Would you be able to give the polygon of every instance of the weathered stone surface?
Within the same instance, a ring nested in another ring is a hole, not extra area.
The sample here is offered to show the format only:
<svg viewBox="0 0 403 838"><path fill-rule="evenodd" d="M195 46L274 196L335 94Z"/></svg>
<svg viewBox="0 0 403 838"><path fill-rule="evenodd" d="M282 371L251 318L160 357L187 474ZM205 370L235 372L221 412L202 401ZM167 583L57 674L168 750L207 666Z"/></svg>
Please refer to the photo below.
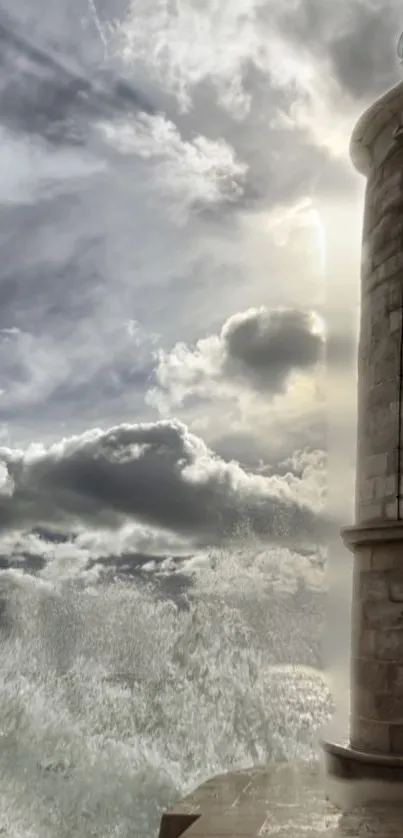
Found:
<svg viewBox="0 0 403 838"><path fill-rule="evenodd" d="M378 143L388 125L388 132L384 141L387 152L387 159L382 161L382 169L386 169L391 155L398 152L400 143L396 140L395 144L396 150L393 149L393 131L399 125L403 93L400 83L387 92L367 109L358 122L354 130L350 144L350 153L353 163L359 171L367 176L372 172L379 175L379 154L374 159L374 147Z"/></svg>
<svg viewBox="0 0 403 838"><path fill-rule="evenodd" d="M403 603L389 601L386 599L383 601L369 601L364 604L364 609L366 624L370 629L394 630L399 629L403 630ZM403 647L403 635L402 637L402 649Z"/></svg>
<svg viewBox="0 0 403 838"><path fill-rule="evenodd" d="M388 823L388 812L396 811L396 804L402 804L403 779L403 754L395 753L384 754L380 752L358 751L350 745L328 742L324 742L323 747L327 771L330 776L347 782L344 786L342 796L332 794L332 799L338 798L337 802L346 808L346 792L350 786L353 806L361 805L365 802L375 809L377 800L382 798L384 807L383 814L384 822ZM371 826L367 823L359 835L382 835L380 823ZM378 798L377 793L380 789L382 795ZM363 795L357 793L360 788ZM360 783L354 783L358 779ZM351 836L356 834L351 832Z"/></svg>
<svg viewBox="0 0 403 838"><path fill-rule="evenodd" d="M368 395L368 404L372 404L376 398L377 404L377 410L382 409L387 414L391 403L397 401L398 389L399 359L399 351L398 342L396 339L396 333L389 333L389 340L375 341L368 347L368 358L365 364L366 370L361 367L360 372L362 373L366 371L366 376L369 387L379 387L378 391L374 396ZM389 400L384 396L387 391L391 391L391 399ZM386 329L388 320L385 315L384 325ZM388 382L393 382L394 387L387 387ZM382 415L373 418L382 420Z"/></svg>
<svg viewBox="0 0 403 838"><path fill-rule="evenodd" d="M385 296L385 302L388 311L399 311L401 314L402 296L402 286L401 277L398 277L388 283L387 288L383 289L383 292Z"/></svg>
<svg viewBox="0 0 403 838"><path fill-rule="evenodd" d="M374 291L377 287L397 274L401 271L403 263L401 250L394 253L376 265L370 274L366 271L370 260L374 265L374 256L371 248L366 258L365 269L362 273L363 282L366 282L366 291ZM403 195L399 188L399 194L396 189L384 199L385 210L391 212L392 210L400 215L403 211Z"/></svg>
<svg viewBox="0 0 403 838"><path fill-rule="evenodd" d="M399 309L391 312L389 316L389 326L391 332L400 331L402 327L402 313Z"/></svg>
<svg viewBox="0 0 403 838"><path fill-rule="evenodd" d="M371 631L372 653L373 657L378 660L391 661L403 661L403 633L398 630L393 631L389 630L379 630L373 633Z"/></svg>
<svg viewBox="0 0 403 838"><path fill-rule="evenodd" d="M379 201L379 197L387 191L402 185L402 179L401 156L399 152L400 147L393 139L389 146L393 152L384 162L382 166L374 169L369 180L371 187L371 197L372 203L376 205Z"/></svg>
<svg viewBox="0 0 403 838"><path fill-rule="evenodd" d="M375 269L394 255L398 253L401 249L402 244L400 236L395 236L394 238L388 241L384 242L383 247L375 250L371 255L371 262L374 270Z"/></svg>
<svg viewBox="0 0 403 838"><path fill-rule="evenodd" d="M375 695L374 707L375 711L375 718L393 724L393 730L396 730L397 725L403 726L403 694L395 692L397 693L386 692Z"/></svg>
<svg viewBox="0 0 403 838"><path fill-rule="evenodd" d="M373 570L372 565L372 549L368 547L363 547L357 550L356 555L355 567L357 572L357 577L359 580L359 574Z"/></svg>
<svg viewBox="0 0 403 838"><path fill-rule="evenodd" d="M319 764L308 764L280 765L240 772L232 772L209 780L163 816L159 838L226 838L275 838L353 838L361 838L365 835L380 838L400 838L403 833L403 808L396 805L375 804L373 783L370 788L370 807L366 807L361 800L358 805L349 806L345 813L331 804L326 798ZM363 768L371 768L351 759L350 764L357 769L356 778L362 777ZM349 776L354 776L349 765Z"/></svg>
<svg viewBox="0 0 403 838"><path fill-rule="evenodd" d="M375 257L379 253L383 251L390 241L400 242L403 234L403 218L397 214L387 213L380 218L376 226L366 238L365 245L365 251L371 253L371 258ZM401 163L403 169L403 159Z"/></svg>
<svg viewBox="0 0 403 838"><path fill-rule="evenodd" d="M376 645L376 638L375 631L367 629L362 621L359 625L354 625L352 628L352 655L355 657L365 658L373 660L375 659Z"/></svg>
<svg viewBox="0 0 403 838"><path fill-rule="evenodd" d="M356 686L352 694L354 702L354 710L359 719L367 721L379 721L379 718L375 708L375 696L372 690ZM358 735L356 729L355 738Z"/></svg>
<svg viewBox="0 0 403 838"><path fill-rule="evenodd" d="M388 574L389 599L393 603L401 603L403 607L403 570L401 571L396 571L392 574L393 573ZM403 554L402 556L402 563L403 561Z"/></svg>
<svg viewBox="0 0 403 838"><path fill-rule="evenodd" d="M356 712L351 721L351 740L353 747L359 750L365 750L376 753L389 753L390 749L389 732L389 727L387 723L375 721L360 717Z"/></svg>
<svg viewBox="0 0 403 838"><path fill-rule="evenodd" d="M358 488L358 492L359 502L363 504L369 503L377 497L383 497L376 494L376 481L380 478L368 478L361 481L361 482Z"/></svg>
<svg viewBox="0 0 403 838"><path fill-rule="evenodd" d="M375 499L385 499L391 496L394 496L396 492L396 481L394 475L388 476L382 476L375 478Z"/></svg>
<svg viewBox="0 0 403 838"><path fill-rule="evenodd" d="M386 504L385 509L385 517L389 519L394 520L397 518L397 501L395 498L393 501Z"/></svg>
<svg viewBox="0 0 403 838"><path fill-rule="evenodd" d="M380 545L378 544L372 548L371 557L371 563L374 571L383 571L403 569L403 553L395 544L387 545Z"/></svg>
<svg viewBox="0 0 403 838"><path fill-rule="evenodd" d="M379 135L371 140L374 165L369 174L366 193L366 216L371 215L372 230L366 222L364 228L362 274L362 294L361 327L359 349L359 377L357 487L356 507L359 522L396 517L397 455L399 409L400 335L402 324L403 255L403 150L392 137L395 117L376 111L374 118L382 127ZM386 151L389 156L381 169L379 154L383 156Z"/></svg>
<svg viewBox="0 0 403 838"><path fill-rule="evenodd" d="M387 580L384 573L373 570L359 576L359 595L361 602L365 603L371 600L375 600L381 602L381 603L388 599L388 595L389 593Z"/></svg>
<svg viewBox="0 0 403 838"><path fill-rule="evenodd" d="M367 239L373 232L377 227L379 223L379 217L369 198L369 186L367 183L366 194L366 198L364 208L363 231L363 238L365 243Z"/></svg>
<svg viewBox="0 0 403 838"><path fill-rule="evenodd" d="M391 753L402 755L403 753L403 725L391 725L390 730L390 747Z"/></svg>
<svg viewBox="0 0 403 838"><path fill-rule="evenodd" d="M378 202L379 192L383 193L391 190L396 187L401 187L403 180L403 171L399 162L396 166L396 155L393 157L389 157L388 163L383 166L378 178L374 177L373 182L375 184L372 192L374 204Z"/></svg>
<svg viewBox="0 0 403 838"><path fill-rule="evenodd" d="M398 453L397 448L395 448L387 453L387 473L395 475L396 481L396 487L397 485L397 481L398 459Z"/></svg>
<svg viewBox="0 0 403 838"><path fill-rule="evenodd" d="M403 278L403 159L400 153L390 158L382 171L373 169L367 184L366 204L372 208L373 231L364 235L363 255L361 328L359 348L359 376L357 484L356 508L359 522L396 517L397 458L396 449L398 440L400 355L399 348L402 315L401 309Z"/></svg>
<svg viewBox="0 0 403 838"><path fill-rule="evenodd" d="M403 661L402 663L394 664L395 663L388 664L387 673L387 690L388 690L394 693L396 692L400 695L403 691Z"/></svg>
<svg viewBox="0 0 403 838"><path fill-rule="evenodd" d="M394 124L397 118L395 114L391 112L394 102L393 91L389 91L387 95L380 101L375 102L370 109L370 117L367 121L365 129L360 140L370 149L371 153L375 142L383 131L390 123ZM358 129L362 123L361 119L353 135L353 141L358 143ZM390 134L393 129L391 128Z"/></svg>
<svg viewBox="0 0 403 838"><path fill-rule="evenodd" d="M367 175L362 253L361 284L361 317L358 359L358 437L357 441L356 526L343 531L344 542L354 551L354 569L352 625L351 706L351 745L367 754L402 756L401 773L403 778L403 526L399 522L399 491L403 502L403 477L399 470L403 460L399 461L398 448L403 422L400 400L401 342L403 319L403 141L393 133L403 110L403 82L373 105L359 122L352 139L352 155L357 167Z"/></svg>
<svg viewBox="0 0 403 838"><path fill-rule="evenodd" d="M376 692L386 690L388 682L388 663L362 658L356 658L352 660L353 686L352 684L353 691L356 689L374 689Z"/></svg>
<svg viewBox="0 0 403 838"><path fill-rule="evenodd" d="M380 170L380 175L381 179L385 180L395 171L399 170L403 172L403 147L401 143L396 145L394 153L389 156L382 166Z"/></svg>
<svg viewBox="0 0 403 838"><path fill-rule="evenodd" d="M384 453L374 455L372 454L366 457L363 462L363 474L367 477L375 477L380 474L386 474L388 467L388 461L387 452L382 452Z"/></svg>
<svg viewBox="0 0 403 838"><path fill-rule="evenodd" d="M371 412L368 411L366 419L363 423L363 432L367 433L367 447L370 446L373 453L382 453L395 448L397 443L396 424L391 418L387 405L385 409L378 409Z"/></svg>
<svg viewBox="0 0 403 838"><path fill-rule="evenodd" d="M393 135L393 130L398 126L399 117L395 114L391 112L390 119L375 140L372 149L372 156L373 166L376 167L384 166L386 161L395 153L397 145Z"/></svg>
<svg viewBox="0 0 403 838"><path fill-rule="evenodd" d="M358 511L358 520L364 522L368 522L382 519L383 507L383 503L377 503L359 504Z"/></svg>
<svg viewBox="0 0 403 838"><path fill-rule="evenodd" d="M391 724L399 724L403 725L403 695L400 693L393 693L389 691L376 692L373 688L358 688L354 691L355 711L359 717L367 720Z"/></svg>
<svg viewBox="0 0 403 838"><path fill-rule="evenodd" d="M389 662L360 658L354 658L352 662L353 688L371 690L377 693L388 692L393 692L403 696L403 665Z"/></svg>
<svg viewBox="0 0 403 838"><path fill-rule="evenodd" d="M398 388L398 383L395 378L391 381L383 379L375 385L371 386L366 398L366 406L371 412L376 411L380 408L387 408L387 414L390 414L390 406L397 402ZM371 476L376 476L386 474L387 470L387 452L383 452L377 455L371 455L374 462L372 470Z"/></svg>

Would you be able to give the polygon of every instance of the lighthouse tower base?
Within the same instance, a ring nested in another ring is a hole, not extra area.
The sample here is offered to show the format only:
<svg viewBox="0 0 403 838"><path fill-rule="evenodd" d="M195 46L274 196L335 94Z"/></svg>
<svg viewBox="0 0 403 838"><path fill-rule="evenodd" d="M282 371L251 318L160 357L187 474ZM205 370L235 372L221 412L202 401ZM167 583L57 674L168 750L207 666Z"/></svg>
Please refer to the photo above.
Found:
<svg viewBox="0 0 403 838"><path fill-rule="evenodd" d="M326 774L325 783L325 791L328 800L345 811L349 811L358 806L366 806L376 803L384 802L402 804L403 798L403 757L358 751L351 746L342 745L334 742L325 741L322 744Z"/></svg>
<svg viewBox="0 0 403 838"><path fill-rule="evenodd" d="M403 522L382 520L349 527L342 531L343 541L354 554L352 614L351 698L350 743L323 742L323 748L328 779L336 782L329 785L331 799L335 798L330 789L350 783L357 787L358 780L363 805L377 798L403 801Z"/></svg>

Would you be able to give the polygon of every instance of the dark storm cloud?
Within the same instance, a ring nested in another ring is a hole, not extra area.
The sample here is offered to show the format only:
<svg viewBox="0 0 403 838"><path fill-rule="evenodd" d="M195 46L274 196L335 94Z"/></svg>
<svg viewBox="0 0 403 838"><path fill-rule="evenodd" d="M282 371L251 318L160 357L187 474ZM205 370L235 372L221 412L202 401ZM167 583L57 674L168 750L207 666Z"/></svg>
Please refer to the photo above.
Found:
<svg viewBox="0 0 403 838"><path fill-rule="evenodd" d="M289 7L286 3L280 10L279 19L281 31L289 38L299 44L304 52L308 50L318 58L330 62L330 68L343 88L357 100L367 99L383 91L397 80L396 43L403 25L401 3L396 0L386 0L379 2L372 0L343 0L333 4L325 3L320 0L300 0Z"/></svg>
<svg viewBox="0 0 403 838"><path fill-rule="evenodd" d="M313 481L307 484L290 476L284 479L268 478L246 473L236 462L226 463L208 449L201 439L189 433L182 423L165 421L155 424L118 426L105 432L95 430L48 447L35 447L25 452L2 449L1 455L8 477L3 473L0 500L0 524L3 529L24 528L42 525L66 524L79 521L96 526L116 528L128 520L138 520L198 539L210 541L234 533L240 524L248 523L256 533L279 539L298 533L299 538L313 536L320 503L321 488Z"/></svg>
<svg viewBox="0 0 403 838"><path fill-rule="evenodd" d="M230 318L222 330L222 337L226 352L226 367L230 375L240 373L250 377L252 381L272 392L282 391L291 372L308 369L323 359L324 342L322 337L314 328L314 323L311 314L294 310L275 311L271 312L264 309L248 311Z"/></svg>

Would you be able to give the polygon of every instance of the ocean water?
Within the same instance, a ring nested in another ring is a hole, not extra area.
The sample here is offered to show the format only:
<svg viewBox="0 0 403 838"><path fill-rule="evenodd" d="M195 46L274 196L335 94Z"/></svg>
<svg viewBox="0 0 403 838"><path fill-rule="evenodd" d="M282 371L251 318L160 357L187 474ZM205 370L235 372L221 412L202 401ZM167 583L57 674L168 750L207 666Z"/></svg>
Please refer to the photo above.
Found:
<svg viewBox="0 0 403 838"><path fill-rule="evenodd" d="M0 780L1 786L0 833L11 838L90 838L154 838L162 810L214 773L279 760L307 759L317 752L317 733L332 711L329 692L321 671L321 624L323 613L323 555L304 556L276 548L258 553L240 549L215 561L207 558L189 566L145 572L127 578L51 581L13 570L0 573L2 652L0 675Z"/></svg>

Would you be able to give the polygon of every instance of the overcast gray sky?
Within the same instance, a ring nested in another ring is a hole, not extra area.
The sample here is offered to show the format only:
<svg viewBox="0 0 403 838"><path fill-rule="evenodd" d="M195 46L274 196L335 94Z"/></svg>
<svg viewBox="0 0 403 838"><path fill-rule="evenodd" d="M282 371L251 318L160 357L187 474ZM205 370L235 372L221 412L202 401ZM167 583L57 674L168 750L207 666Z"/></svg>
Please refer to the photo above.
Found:
<svg viewBox="0 0 403 838"><path fill-rule="evenodd" d="M0 1L0 127L2 150L0 173L0 523L3 559L50 555L63 542L86 559L100 555L97 533L103 532L106 559L110 532L115 551L149 555L186 554L247 529L260 539L313 537L325 492L325 319L335 324L334 361L349 371L354 353L363 182L347 158L350 133L360 112L399 76L394 49L403 21L399 0L157 0L76 0ZM354 377L351 372L337 399L348 437L353 423Z"/></svg>

